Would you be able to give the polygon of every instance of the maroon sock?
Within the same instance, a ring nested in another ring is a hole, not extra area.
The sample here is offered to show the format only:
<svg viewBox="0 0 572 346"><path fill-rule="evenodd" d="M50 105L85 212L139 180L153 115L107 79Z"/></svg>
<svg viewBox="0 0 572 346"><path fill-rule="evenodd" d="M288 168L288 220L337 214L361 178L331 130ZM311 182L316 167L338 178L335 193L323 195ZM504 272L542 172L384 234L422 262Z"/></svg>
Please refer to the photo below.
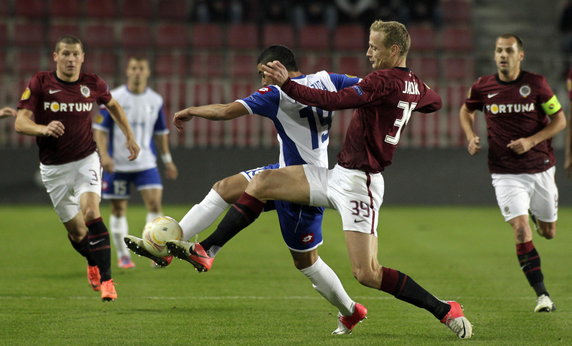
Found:
<svg viewBox="0 0 572 346"><path fill-rule="evenodd" d="M101 217L86 223L88 230L89 251L98 267L100 272L102 282L111 279L111 260L110 239L108 231Z"/></svg>
<svg viewBox="0 0 572 346"><path fill-rule="evenodd" d="M90 252L89 251L89 244L87 235L78 243L77 243L72 240L70 235L68 233L68 239L75 250L84 257L86 258L89 266L95 266L96 264L92 257Z"/></svg>
<svg viewBox="0 0 572 346"><path fill-rule="evenodd" d="M544 285L544 278L541 269L541 262L540 257L534 246L533 242L529 241L521 244L516 244L516 251L520 266L528 281L535 291L538 297L543 294L549 295Z"/></svg>
<svg viewBox="0 0 572 346"><path fill-rule="evenodd" d="M398 299L405 301L418 307L423 308L432 313L437 319L441 320L450 310L450 305L436 298L419 285L412 279L405 274L393 269L382 267L382 281L380 289L383 291L393 295Z"/></svg>

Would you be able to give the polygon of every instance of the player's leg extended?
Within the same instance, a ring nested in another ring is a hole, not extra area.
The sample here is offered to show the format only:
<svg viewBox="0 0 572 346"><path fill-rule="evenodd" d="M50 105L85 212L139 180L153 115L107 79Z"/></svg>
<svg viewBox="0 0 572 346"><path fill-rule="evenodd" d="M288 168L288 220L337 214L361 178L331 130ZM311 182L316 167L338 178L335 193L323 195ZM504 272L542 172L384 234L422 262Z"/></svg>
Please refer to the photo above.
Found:
<svg viewBox="0 0 572 346"><path fill-rule="evenodd" d="M558 190L554 177L555 173L555 168L553 167L546 171L531 175L535 182L533 194L532 193L530 204L530 213L535 216L537 229L536 229L541 236L547 239L551 239L555 237L556 233L556 224L558 213L558 201L559 197Z"/></svg>
<svg viewBox="0 0 572 346"><path fill-rule="evenodd" d="M183 241L188 241L195 235L200 233L207 228L227 209L230 204L235 202L242 194L248 184L248 180L241 174L236 174L226 178L215 183L209 193L205 196L201 202L193 206L181 220L180 225L183 230Z"/></svg>
<svg viewBox="0 0 572 346"><path fill-rule="evenodd" d="M99 270L93 256L90 251L88 236L88 230L82 215L79 211L72 219L63 223L68 233L68 238L73 248L84 257L86 258L88 264L87 269L87 276L90 287L95 291L100 291L101 281Z"/></svg>
<svg viewBox="0 0 572 346"><path fill-rule="evenodd" d="M146 224L158 217L162 216L162 203L161 205L162 198L162 194L163 190L158 188L148 188L139 190L140 192L147 211L146 220Z"/></svg>

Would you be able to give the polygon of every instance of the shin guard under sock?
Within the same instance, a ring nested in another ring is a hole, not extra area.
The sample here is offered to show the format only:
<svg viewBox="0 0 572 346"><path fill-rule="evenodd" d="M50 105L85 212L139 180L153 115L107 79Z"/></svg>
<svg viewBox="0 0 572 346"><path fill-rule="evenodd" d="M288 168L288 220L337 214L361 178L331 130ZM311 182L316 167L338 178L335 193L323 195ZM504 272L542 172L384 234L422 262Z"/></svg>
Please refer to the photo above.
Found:
<svg viewBox="0 0 572 346"><path fill-rule="evenodd" d="M418 307L423 308L432 313L437 319L441 320L450 310L450 305L436 298L419 285L412 279L405 274L393 269L382 267L382 281L380 289L383 291L393 295L398 299L405 301Z"/></svg>
<svg viewBox="0 0 572 346"><path fill-rule="evenodd" d="M108 231L101 217L91 221L85 224L88 228L88 232L89 250L93 258L99 269L102 282L111 279L111 256L110 239Z"/></svg>
<svg viewBox="0 0 572 346"><path fill-rule="evenodd" d="M544 278L541 269L541 262L540 257L533 244L531 241L520 244L516 244L517 255L520 266L530 285L535 291L538 297L543 294L549 295L543 283Z"/></svg>

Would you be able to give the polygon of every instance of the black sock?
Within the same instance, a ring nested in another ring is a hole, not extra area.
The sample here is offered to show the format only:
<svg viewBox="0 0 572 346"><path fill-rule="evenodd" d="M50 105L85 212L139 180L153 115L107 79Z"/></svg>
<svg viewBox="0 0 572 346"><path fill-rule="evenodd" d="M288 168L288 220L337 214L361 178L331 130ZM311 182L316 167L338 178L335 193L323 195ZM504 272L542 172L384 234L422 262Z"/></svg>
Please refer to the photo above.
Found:
<svg viewBox="0 0 572 346"><path fill-rule="evenodd" d="M397 298L421 308L425 309L433 314L439 320L443 319L450 309L450 305L436 298L419 285L412 279L405 274L393 269L382 267L382 281L380 289L383 291L393 295Z"/></svg>
<svg viewBox="0 0 572 346"><path fill-rule="evenodd" d="M87 259L88 265L90 266L94 266L97 264L96 263L93 259L90 252L89 251L89 246L88 237L86 236L78 243L74 242L71 238L69 234L68 233L68 238L73 248L80 254Z"/></svg>
<svg viewBox="0 0 572 346"><path fill-rule="evenodd" d="M220 248L242 230L252 223L260 214L264 207L264 202L261 201L250 195L245 192L231 207L212 234L204 240L200 242L201 246L208 252L211 247Z"/></svg>
<svg viewBox="0 0 572 346"><path fill-rule="evenodd" d="M544 278L541 269L541 262L540 257L533 244L532 241L520 244L516 244L517 254L520 266L530 285L534 290L537 296L544 294L549 295L544 285Z"/></svg>
<svg viewBox="0 0 572 346"><path fill-rule="evenodd" d="M111 279L111 260L110 239L108 231L101 217L86 223L88 230L89 250L93 258L99 269L101 277L101 282L106 281Z"/></svg>

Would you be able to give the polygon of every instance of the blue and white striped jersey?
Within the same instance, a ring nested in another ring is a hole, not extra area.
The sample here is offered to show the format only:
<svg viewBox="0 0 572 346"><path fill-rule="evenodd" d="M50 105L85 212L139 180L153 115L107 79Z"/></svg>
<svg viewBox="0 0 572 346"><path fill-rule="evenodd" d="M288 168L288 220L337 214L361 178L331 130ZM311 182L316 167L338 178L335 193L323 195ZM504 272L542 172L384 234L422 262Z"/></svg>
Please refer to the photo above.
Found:
<svg viewBox="0 0 572 346"><path fill-rule="evenodd" d="M162 96L148 87L142 94L131 93L125 84L111 91L112 96L124 109L128 120L132 128L135 139L141 149L139 155L135 161L128 161L129 152L125 146L126 138L113 120L107 109L102 108L99 115L93 124L93 128L104 131L109 133L109 138L108 151L114 162L116 172L132 172L145 170L156 167L156 151L153 136L160 134L168 134L169 132L165 122Z"/></svg>
<svg viewBox="0 0 572 346"><path fill-rule="evenodd" d="M272 85L260 89L248 97L236 101L244 105L250 113L266 117L272 120L278 133L278 140L280 144L280 156L279 161L280 167L304 164L309 164L321 167L328 167L327 146L329 142L329 130L331 126L333 112L327 111L314 107L310 107L300 103L289 97L278 86ZM304 75L291 79L302 85L323 90L336 91L360 82L360 78L339 74L330 74L324 70L314 74Z"/></svg>

